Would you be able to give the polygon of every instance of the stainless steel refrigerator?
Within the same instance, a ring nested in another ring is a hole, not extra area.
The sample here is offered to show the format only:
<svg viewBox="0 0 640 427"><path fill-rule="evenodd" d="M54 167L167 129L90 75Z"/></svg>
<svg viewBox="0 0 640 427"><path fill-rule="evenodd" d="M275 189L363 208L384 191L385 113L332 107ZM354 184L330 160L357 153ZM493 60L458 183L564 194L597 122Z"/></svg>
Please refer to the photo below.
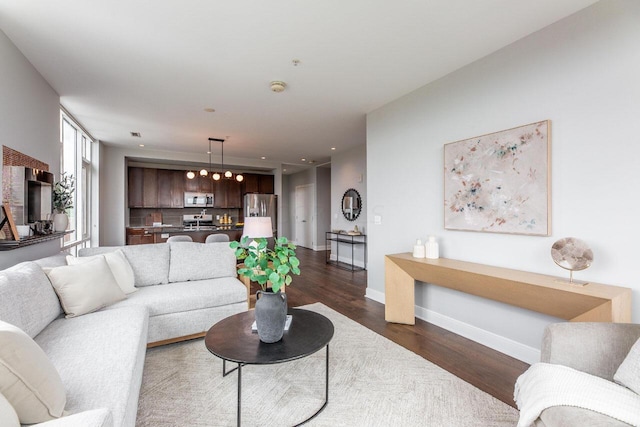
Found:
<svg viewBox="0 0 640 427"><path fill-rule="evenodd" d="M259 194L249 193L244 195L244 217L271 217L272 225L274 236L277 236L277 196L270 194Z"/></svg>

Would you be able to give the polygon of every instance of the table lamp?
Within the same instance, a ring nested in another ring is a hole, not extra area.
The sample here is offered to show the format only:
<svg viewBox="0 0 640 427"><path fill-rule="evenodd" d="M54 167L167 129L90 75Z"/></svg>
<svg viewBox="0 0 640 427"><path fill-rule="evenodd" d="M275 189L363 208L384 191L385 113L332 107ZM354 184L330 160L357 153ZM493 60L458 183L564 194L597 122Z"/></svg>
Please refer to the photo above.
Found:
<svg viewBox="0 0 640 427"><path fill-rule="evenodd" d="M251 239L262 238L269 238L273 237L273 234L271 217L245 217L242 237L246 236Z"/></svg>

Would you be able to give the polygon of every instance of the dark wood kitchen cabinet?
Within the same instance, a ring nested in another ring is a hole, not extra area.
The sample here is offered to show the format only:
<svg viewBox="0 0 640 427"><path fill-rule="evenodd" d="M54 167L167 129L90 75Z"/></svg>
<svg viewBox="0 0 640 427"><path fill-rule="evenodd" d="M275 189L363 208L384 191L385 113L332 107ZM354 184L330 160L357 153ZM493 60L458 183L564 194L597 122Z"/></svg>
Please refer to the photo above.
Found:
<svg viewBox="0 0 640 427"><path fill-rule="evenodd" d="M216 181L212 179L210 173L206 178L198 175L193 180L187 179L185 170L171 170L136 167L128 167L128 200L130 208L184 208L184 192L205 193L214 193L214 208L242 208L242 194L255 192L262 193L273 193L274 179L273 175L246 174L243 183L235 180L223 179Z"/></svg>
<svg viewBox="0 0 640 427"><path fill-rule="evenodd" d="M142 207L143 203L143 168L131 167L128 170L128 206L131 208Z"/></svg>
<svg viewBox="0 0 640 427"><path fill-rule="evenodd" d="M145 229L139 228L126 228L126 245L149 244L154 244L154 234Z"/></svg>
<svg viewBox="0 0 640 427"><path fill-rule="evenodd" d="M242 194L250 193L254 193L273 194L274 190L274 175L250 174L243 174L244 178L242 185Z"/></svg>
<svg viewBox="0 0 640 427"><path fill-rule="evenodd" d="M259 176L256 174L243 174L244 178L242 185L242 194L251 193L255 193L259 192Z"/></svg>
<svg viewBox="0 0 640 427"><path fill-rule="evenodd" d="M157 192L158 194L157 171L158 170L149 168L143 168L143 207L148 208L152 208L157 207L158 201Z"/></svg>
<svg viewBox="0 0 640 427"><path fill-rule="evenodd" d="M158 199L158 195L157 170L149 168L130 167L128 170L128 193L129 207L134 208L152 208L157 207Z"/></svg>
<svg viewBox="0 0 640 427"><path fill-rule="evenodd" d="M220 181L214 182L214 208L242 208L242 183L235 180L225 179L221 179Z"/></svg>
<svg viewBox="0 0 640 427"><path fill-rule="evenodd" d="M186 177L186 173L183 172L184 190L185 192L204 193L212 193L213 188L214 184L210 173L205 177L199 175L199 171L195 171L196 175L193 179L189 179Z"/></svg>
<svg viewBox="0 0 640 427"><path fill-rule="evenodd" d="M273 194L274 192L274 176L272 175L258 175L259 177L259 192L265 194Z"/></svg>
<svg viewBox="0 0 640 427"><path fill-rule="evenodd" d="M181 171L159 169L157 172L157 207L164 208L184 208L184 196L183 198L185 181L184 182L185 174Z"/></svg>
<svg viewBox="0 0 640 427"><path fill-rule="evenodd" d="M208 174L206 177L200 177L199 184L199 192L204 193L212 193L214 190L215 184L213 179L212 178L212 174Z"/></svg>
<svg viewBox="0 0 640 427"><path fill-rule="evenodd" d="M197 175L192 179L187 178L186 173L185 171L184 175L184 191L187 192L199 192L199 182L200 178L198 174L198 170L193 172Z"/></svg>

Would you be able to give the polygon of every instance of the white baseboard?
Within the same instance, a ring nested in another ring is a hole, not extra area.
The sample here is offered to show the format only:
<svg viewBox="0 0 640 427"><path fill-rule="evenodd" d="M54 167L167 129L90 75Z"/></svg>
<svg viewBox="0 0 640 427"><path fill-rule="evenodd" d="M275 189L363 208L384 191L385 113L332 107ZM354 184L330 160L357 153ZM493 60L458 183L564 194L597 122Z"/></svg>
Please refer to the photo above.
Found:
<svg viewBox="0 0 640 427"><path fill-rule="evenodd" d="M540 361L540 350L523 344L474 326L419 306L415 306L415 316L420 319L472 340L495 350L527 363L532 364ZM383 304L385 303L385 293L377 290L367 287L365 297Z"/></svg>
<svg viewBox="0 0 640 427"><path fill-rule="evenodd" d="M374 301L384 304L385 302L385 294L382 292L373 289L367 286L365 296L366 297Z"/></svg>
<svg viewBox="0 0 640 427"><path fill-rule="evenodd" d="M327 245L317 245L313 247L314 252L315 251L326 251L327 249Z"/></svg>
<svg viewBox="0 0 640 427"><path fill-rule="evenodd" d="M342 263L348 264L350 265L352 261L353 260L349 257L340 257L339 261ZM356 260L358 259L354 260L354 266L361 268L365 268L364 261L362 260ZM336 257L335 253L331 253L329 256L329 260L334 261L336 261Z"/></svg>
<svg viewBox="0 0 640 427"><path fill-rule="evenodd" d="M417 306L415 308L416 317L457 334L527 363L532 364L540 360L540 350L512 340L469 324L421 307Z"/></svg>

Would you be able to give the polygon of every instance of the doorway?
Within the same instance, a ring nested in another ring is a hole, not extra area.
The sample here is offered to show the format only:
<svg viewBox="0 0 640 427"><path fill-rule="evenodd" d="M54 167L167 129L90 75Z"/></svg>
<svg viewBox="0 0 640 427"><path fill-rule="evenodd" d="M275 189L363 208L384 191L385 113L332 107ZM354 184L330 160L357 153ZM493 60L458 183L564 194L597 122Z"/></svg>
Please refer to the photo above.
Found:
<svg viewBox="0 0 640 427"><path fill-rule="evenodd" d="M314 244L313 239L313 233L314 215L313 217L314 184L295 186L295 227L296 245L312 249Z"/></svg>

